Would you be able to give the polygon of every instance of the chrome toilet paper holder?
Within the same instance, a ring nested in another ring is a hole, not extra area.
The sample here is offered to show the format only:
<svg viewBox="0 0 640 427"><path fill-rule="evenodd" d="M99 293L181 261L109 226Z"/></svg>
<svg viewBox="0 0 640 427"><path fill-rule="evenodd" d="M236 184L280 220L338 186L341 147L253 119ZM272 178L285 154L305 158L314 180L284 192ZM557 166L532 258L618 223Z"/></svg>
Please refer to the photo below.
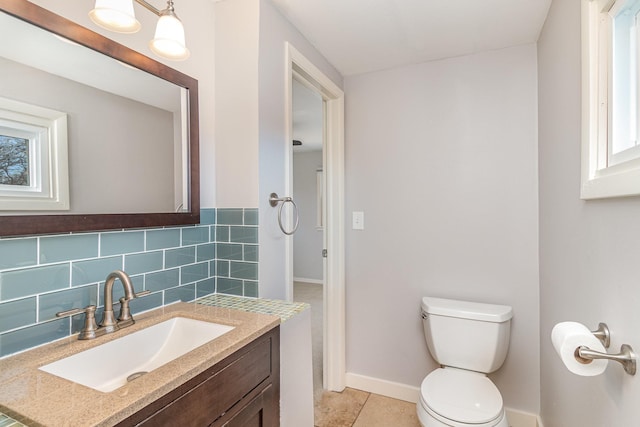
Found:
<svg viewBox="0 0 640 427"><path fill-rule="evenodd" d="M600 322L597 329L595 331L591 331L592 334L599 340L607 350L610 346L610 332L608 326L604 323Z"/></svg>
<svg viewBox="0 0 640 427"><path fill-rule="evenodd" d="M595 351L585 346L577 347L575 351L574 356L578 362L585 364L591 363L592 360L597 359L604 359L616 361L622 364L626 373L630 375L635 375L636 371L636 362L637 356L630 345L626 344L622 344L619 354L611 354ZM604 323L599 323L597 331L591 331L593 335L601 341L604 347L608 349L610 345L610 334L608 326Z"/></svg>

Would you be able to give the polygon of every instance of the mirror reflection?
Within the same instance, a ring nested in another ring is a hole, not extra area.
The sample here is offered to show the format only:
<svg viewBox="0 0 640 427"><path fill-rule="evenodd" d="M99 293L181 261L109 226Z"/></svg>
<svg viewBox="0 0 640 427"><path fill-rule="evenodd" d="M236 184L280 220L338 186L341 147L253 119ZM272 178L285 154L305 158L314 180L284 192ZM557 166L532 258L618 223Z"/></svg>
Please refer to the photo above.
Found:
<svg viewBox="0 0 640 427"><path fill-rule="evenodd" d="M0 215L80 214L189 212L189 94L187 89L60 37L4 13L0 13L0 36L4 41L0 46L0 98L63 112L67 114L69 209L64 211L25 211L18 209L0 211Z"/></svg>

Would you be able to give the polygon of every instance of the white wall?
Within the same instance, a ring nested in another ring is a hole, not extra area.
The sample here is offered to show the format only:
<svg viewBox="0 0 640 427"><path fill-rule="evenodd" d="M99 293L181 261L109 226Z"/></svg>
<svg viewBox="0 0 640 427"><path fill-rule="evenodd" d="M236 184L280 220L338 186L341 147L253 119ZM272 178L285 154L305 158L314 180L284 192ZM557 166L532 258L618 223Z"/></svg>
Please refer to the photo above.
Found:
<svg viewBox="0 0 640 427"><path fill-rule="evenodd" d="M299 209L300 220L298 229L294 235L294 252L293 256L294 266L294 278L309 279L316 281L323 281L323 259L321 255L323 247L323 232L317 228L317 169L322 168L322 151L314 151L310 152L295 152L293 162L293 197Z"/></svg>
<svg viewBox="0 0 640 427"><path fill-rule="evenodd" d="M538 272L536 53L534 44L345 78L347 219L353 211L365 211L365 231L347 230L347 372L418 387L425 375L437 366L428 354L420 317L420 298L427 295L512 305L514 310L510 351L503 369L492 375L508 407L535 413L539 411Z"/></svg>
<svg viewBox="0 0 640 427"><path fill-rule="evenodd" d="M539 76L540 241L541 349L541 413L545 427L604 426L634 426L639 424L640 380L626 375L618 364L611 363L603 375L596 377L579 377L569 373L557 356L550 342L551 329L556 322L571 320L581 322L592 328L605 321L612 331L612 352L617 352L622 343L632 344L636 351L640 349L640 288L638 261L640 249L640 197L606 200L580 201L580 145L581 109L580 78L581 69L580 50L580 0L554 0L538 44Z"/></svg>
<svg viewBox="0 0 640 427"><path fill-rule="evenodd" d="M259 20L258 0L228 0L215 3L215 47L216 57L215 80L216 125L215 129L216 141L216 180L220 183L217 189L217 208L257 207L258 199L258 54Z"/></svg>
<svg viewBox="0 0 640 427"><path fill-rule="evenodd" d="M270 193L275 192L282 196L286 195L285 154L292 144L286 139L285 106L285 42L289 42L337 85L342 88L342 77L284 17L276 9L269 0L259 0L260 14L259 81L259 194L258 205L260 212L259 224L260 262L259 271L260 297L286 299L285 264L285 237L277 225L277 209L271 207L268 201Z"/></svg>
<svg viewBox="0 0 640 427"><path fill-rule="evenodd" d="M200 143L200 180L201 192L200 199L202 207L215 207L216 193L216 182L214 162L215 151L214 146L214 50L212 45L214 38L213 14L214 4L208 0L190 0L176 5L176 12L185 25L186 42L192 56L186 61L178 62L162 60L152 54L148 47L149 40L153 39L157 17L153 14L136 5L135 9L137 18L143 26L139 33L127 35L104 30L92 23L88 17L88 13L93 6L93 2L33 0L31 2L36 4L142 53L197 79L199 86Z"/></svg>

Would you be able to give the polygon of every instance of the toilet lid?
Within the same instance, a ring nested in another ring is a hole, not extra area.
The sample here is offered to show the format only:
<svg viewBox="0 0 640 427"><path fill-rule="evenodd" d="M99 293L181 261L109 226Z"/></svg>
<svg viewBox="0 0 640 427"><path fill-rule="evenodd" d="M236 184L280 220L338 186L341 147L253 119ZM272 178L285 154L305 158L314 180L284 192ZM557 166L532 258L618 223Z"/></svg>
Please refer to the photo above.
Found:
<svg viewBox="0 0 640 427"><path fill-rule="evenodd" d="M462 423L475 424L485 423L493 420L500 416L503 410L503 403L501 395L493 383L485 376L479 373L452 368L439 368L428 375L421 384L421 396L423 401L431 410L445 418Z"/></svg>

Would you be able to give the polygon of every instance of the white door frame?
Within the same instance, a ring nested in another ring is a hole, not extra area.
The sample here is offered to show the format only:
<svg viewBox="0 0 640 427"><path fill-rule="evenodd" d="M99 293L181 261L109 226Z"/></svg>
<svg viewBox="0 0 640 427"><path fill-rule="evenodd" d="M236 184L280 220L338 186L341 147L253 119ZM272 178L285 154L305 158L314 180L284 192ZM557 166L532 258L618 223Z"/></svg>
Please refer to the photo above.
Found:
<svg viewBox="0 0 640 427"><path fill-rule="evenodd" d="M344 92L287 41L286 46L286 80L285 109L287 140L290 147L292 138L292 84L294 72L299 75L316 88L322 96L326 106L325 119L326 132L324 150L325 190L326 216L325 229L327 256L325 266L323 293L324 308L323 319L323 351L323 378L324 388L333 391L342 391L345 387L346 360L345 343L345 274L344 163ZM292 301L293 293L293 238L286 238L285 251L286 260L285 275L287 283L287 298ZM293 194L293 168L292 149L287 149L286 154L285 186L288 194Z"/></svg>

